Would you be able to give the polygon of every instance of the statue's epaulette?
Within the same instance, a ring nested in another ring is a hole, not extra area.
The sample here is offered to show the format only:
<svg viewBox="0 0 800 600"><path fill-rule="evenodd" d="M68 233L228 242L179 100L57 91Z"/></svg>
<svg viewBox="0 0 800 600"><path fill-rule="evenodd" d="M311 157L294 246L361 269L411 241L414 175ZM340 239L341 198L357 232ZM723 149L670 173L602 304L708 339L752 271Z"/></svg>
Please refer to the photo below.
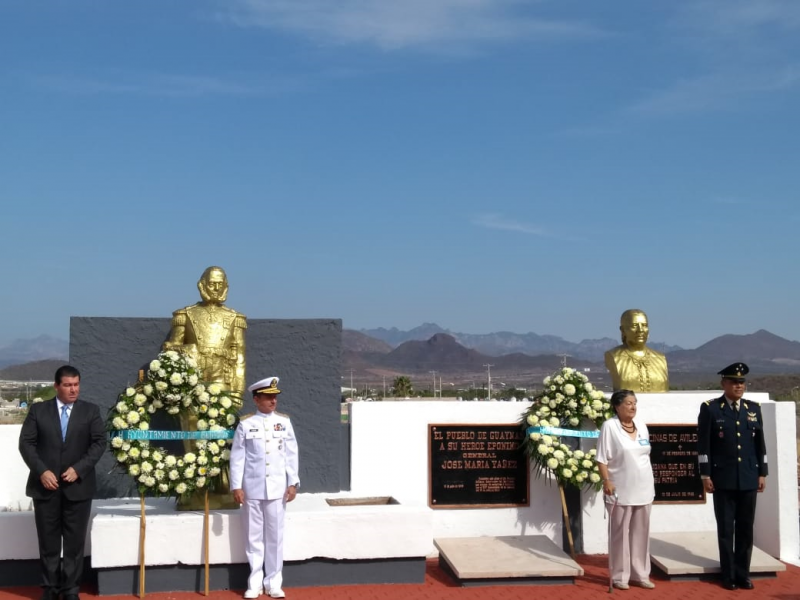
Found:
<svg viewBox="0 0 800 600"><path fill-rule="evenodd" d="M240 417L240 421L243 421L252 417L255 416L256 413L250 413Z"/></svg>
<svg viewBox="0 0 800 600"><path fill-rule="evenodd" d="M182 309L174 312L171 323L173 327L178 326L185 326L187 317L186 309Z"/></svg>
<svg viewBox="0 0 800 600"><path fill-rule="evenodd" d="M241 329L245 329L247 328L246 317L242 315L238 315L234 320L234 326Z"/></svg>
<svg viewBox="0 0 800 600"><path fill-rule="evenodd" d="M712 401L710 400L706 400L704 404L707 406L709 406L710 405Z"/></svg>
<svg viewBox="0 0 800 600"><path fill-rule="evenodd" d="M275 414L278 416L284 417L285 418L290 419L290 416L287 414L276 411L275 410Z"/></svg>

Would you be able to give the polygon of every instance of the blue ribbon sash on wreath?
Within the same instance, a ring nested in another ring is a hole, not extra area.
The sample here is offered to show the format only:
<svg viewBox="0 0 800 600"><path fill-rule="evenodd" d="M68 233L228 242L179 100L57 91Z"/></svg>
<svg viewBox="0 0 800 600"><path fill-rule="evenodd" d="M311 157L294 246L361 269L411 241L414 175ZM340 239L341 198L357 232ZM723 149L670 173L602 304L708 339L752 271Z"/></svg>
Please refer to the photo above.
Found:
<svg viewBox="0 0 800 600"><path fill-rule="evenodd" d="M206 440L233 439L235 432L233 429L227 429L215 431L179 431L157 430L116 430L108 432L110 438L120 437L124 440Z"/></svg>
<svg viewBox="0 0 800 600"><path fill-rule="evenodd" d="M527 436L533 433L537 433L556 436L561 436L585 438L593 439L599 437L599 431L591 431L567 429L558 427L542 426L535 427L530 427L526 430Z"/></svg>

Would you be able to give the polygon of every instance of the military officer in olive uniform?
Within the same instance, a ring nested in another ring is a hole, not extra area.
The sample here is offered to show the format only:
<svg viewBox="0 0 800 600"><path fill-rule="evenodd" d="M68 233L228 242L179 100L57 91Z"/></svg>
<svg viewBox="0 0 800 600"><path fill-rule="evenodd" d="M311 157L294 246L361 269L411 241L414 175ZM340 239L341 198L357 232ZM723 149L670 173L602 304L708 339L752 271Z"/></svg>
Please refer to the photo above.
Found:
<svg viewBox="0 0 800 600"><path fill-rule="evenodd" d="M258 412L242 418L236 430L231 451L230 473L233 498L245 508L243 518L246 541L246 551L250 572L244 598L251 599L257 598L266 591L271 598L285 598L282 588L283 542L285 504L294 500L299 487L298 468L298 448L292 424L287 415L276 412L279 377L269 377L250 386Z"/></svg>
<svg viewBox="0 0 800 600"><path fill-rule="evenodd" d="M749 572L753 541L753 529L757 493L764 491L768 469L761 408L758 403L744 399L745 376L750 370L743 362L731 364L719 372L724 393L721 397L702 403L698 419L698 453L699 469L706 493L713 493L714 509L716 518L722 585L727 589L754 589Z"/></svg>

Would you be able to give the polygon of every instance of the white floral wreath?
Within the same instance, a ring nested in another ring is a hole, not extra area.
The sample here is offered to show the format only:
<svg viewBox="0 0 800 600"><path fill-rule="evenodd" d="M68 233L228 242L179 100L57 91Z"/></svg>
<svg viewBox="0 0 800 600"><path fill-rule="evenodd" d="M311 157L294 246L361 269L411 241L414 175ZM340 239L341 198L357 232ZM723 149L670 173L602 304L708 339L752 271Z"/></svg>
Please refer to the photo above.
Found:
<svg viewBox="0 0 800 600"><path fill-rule="evenodd" d="M596 448L586 452L579 449L574 449L561 441L561 437L567 435L578 438L593 438L598 434L594 431L585 431L580 429L582 421L589 419L599 429L604 421L611 417L613 413L611 406L604 393L595 389L584 374L566 366L543 380L544 391L535 397L531 406L522 416L520 424L526 431L525 452L537 467L539 474L544 473L550 478L555 478L560 485L569 484L579 488L590 486L600 490L601 480L596 460Z"/></svg>
<svg viewBox="0 0 800 600"><path fill-rule="evenodd" d="M230 460L230 439L237 423L236 406L220 384L214 383L207 385L200 382L201 373L195 361L190 357L173 350L160 353L150 364L146 380L133 387L127 387L109 413L106 424L110 432L110 446L119 467L135 479L141 494L166 496L190 494L198 489L213 488ZM197 433L149 431L151 416L162 409L173 415L197 415ZM193 439L196 451L178 455L150 444L152 439Z"/></svg>

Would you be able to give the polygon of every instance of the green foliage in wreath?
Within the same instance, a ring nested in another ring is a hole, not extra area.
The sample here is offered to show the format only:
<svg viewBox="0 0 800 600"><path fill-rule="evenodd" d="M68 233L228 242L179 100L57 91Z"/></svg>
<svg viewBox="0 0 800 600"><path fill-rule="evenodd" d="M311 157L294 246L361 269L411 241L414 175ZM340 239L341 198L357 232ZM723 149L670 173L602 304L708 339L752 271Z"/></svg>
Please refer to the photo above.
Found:
<svg viewBox="0 0 800 600"><path fill-rule="evenodd" d="M584 374L566 366L543 380L544 390L533 399L533 403L522 416L520 425L526 432L524 450L539 475L543 474L563 485L572 485L579 488L589 487L599 491L602 485L596 458L596 448L584 451L570 447L557 432L542 432L537 429L556 428L581 431L577 437L593 437L594 433L582 433L589 422L599 429L604 421L613 416L613 411L604 393L595 389Z"/></svg>
<svg viewBox="0 0 800 600"><path fill-rule="evenodd" d="M160 353L150 364L145 381L124 390L108 414L107 427L111 434L110 446L118 467L136 480L140 494L163 496L177 496L189 494L199 489L213 489L230 462L230 433L237 425L236 406L218 383L207 384L201 383L201 373L194 359L175 350ZM155 434L139 433L149 431L151 418L160 409L172 415L197 417L197 430L211 438L192 441L195 451L177 455L155 445L152 440L137 438Z"/></svg>

